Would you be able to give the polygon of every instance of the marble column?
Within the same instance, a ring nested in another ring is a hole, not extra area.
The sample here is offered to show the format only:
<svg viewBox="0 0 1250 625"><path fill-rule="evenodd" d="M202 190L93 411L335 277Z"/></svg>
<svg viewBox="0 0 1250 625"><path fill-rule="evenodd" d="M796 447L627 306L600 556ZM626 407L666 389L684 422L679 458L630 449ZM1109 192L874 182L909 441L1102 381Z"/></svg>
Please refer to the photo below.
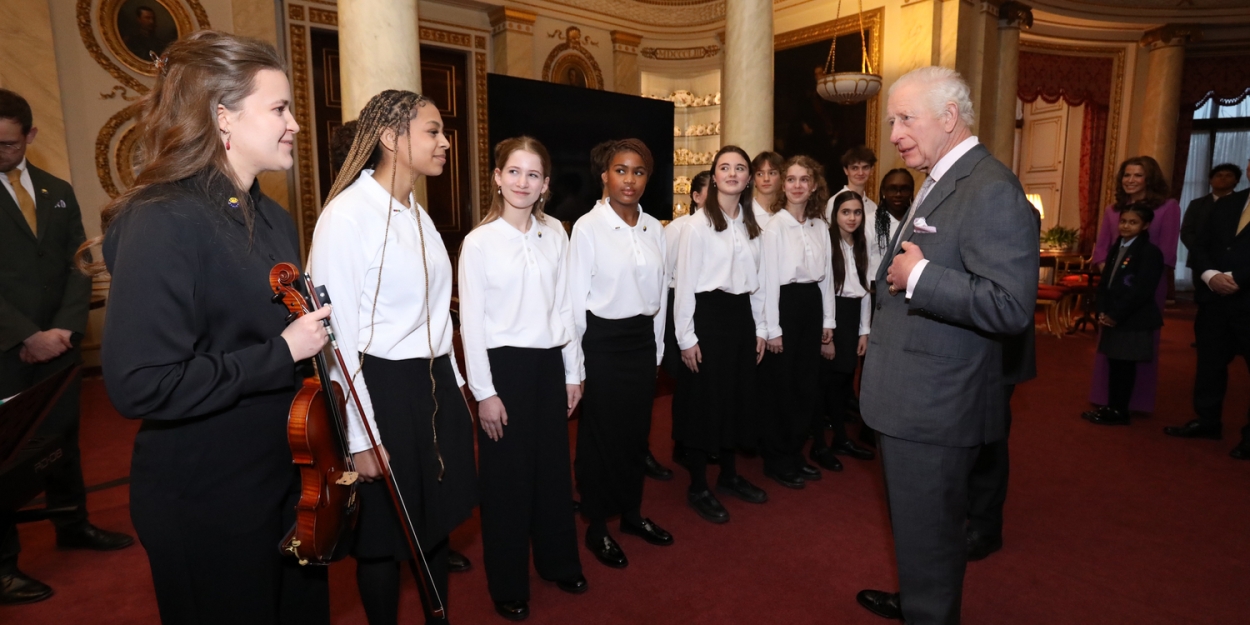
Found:
<svg viewBox="0 0 1250 625"><path fill-rule="evenodd" d="M637 96L641 94L641 73L638 66L638 53L642 38L640 35L619 31L611 31L610 35L613 43L614 85L613 91L620 93Z"/></svg>
<svg viewBox="0 0 1250 625"><path fill-rule="evenodd" d="M773 46L774 33L773 3L756 0L726 0L725 60L722 75L722 145L738 145L751 156L774 147Z"/></svg>
<svg viewBox="0 0 1250 625"><path fill-rule="evenodd" d="M998 56L996 84L996 93L987 147L998 160L1010 167L1013 163L1015 138L1020 38L1020 29L1030 27L1033 22L1032 8L1017 2L1007 2L999 7L998 29Z"/></svg>
<svg viewBox="0 0 1250 625"><path fill-rule="evenodd" d="M1152 156L1157 160L1165 177L1170 179L1173 170L1180 105L1179 99L1184 59L1184 45L1201 34L1191 26L1167 25L1147 32L1139 43L1148 50L1148 64L1145 95L1142 107L1142 123L1136 154Z"/></svg>
<svg viewBox="0 0 1250 625"><path fill-rule="evenodd" d="M355 119L368 100L388 88L421 92L418 15L418 0L338 0L338 24L343 121Z"/></svg>
<svg viewBox="0 0 1250 625"><path fill-rule="evenodd" d="M492 29L493 72L521 78L536 79L534 57L533 28L537 18L536 14L511 7L501 6L493 9L488 13Z"/></svg>
<svg viewBox="0 0 1250 625"><path fill-rule="evenodd" d="M67 137L49 7L46 0L6 0L0 4L0 87L13 91L24 97L32 108L34 124L39 130L34 143L28 148L27 155L32 162L59 178L72 182L67 142ZM93 222L96 217L87 217L86 221Z"/></svg>

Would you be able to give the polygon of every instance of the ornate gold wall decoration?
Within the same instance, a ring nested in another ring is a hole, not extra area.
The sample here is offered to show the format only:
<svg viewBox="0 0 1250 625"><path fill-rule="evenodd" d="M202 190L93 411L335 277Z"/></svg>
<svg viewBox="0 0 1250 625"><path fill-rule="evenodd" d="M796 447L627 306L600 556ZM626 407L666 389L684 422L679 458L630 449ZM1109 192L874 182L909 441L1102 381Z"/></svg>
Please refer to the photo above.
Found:
<svg viewBox="0 0 1250 625"><path fill-rule="evenodd" d="M604 90L604 80L601 70L590 51L584 47L580 29L574 25L566 29L564 36L565 41L554 48L545 61L542 73L542 80L567 85Z"/></svg>
<svg viewBox="0 0 1250 625"><path fill-rule="evenodd" d="M97 177L104 191L113 199L121 193L117 184L119 178L124 189L133 183L133 169L127 174L120 173L115 180L113 170L113 163L110 163L111 148L114 144L114 139L125 124L133 122L141 110L141 103L137 102L126 107L112 116L98 132L94 154ZM124 164L129 167L133 167L133 160L113 160L121 170ZM135 141L131 139L127 157L132 157ZM134 134L137 140L137 134L128 131L123 137ZM118 141L119 154L123 141ZM134 130L133 125L130 130Z"/></svg>
<svg viewBox="0 0 1250 625"><path fill-rule="evenodd" d="M77 19L80 35L88 52L97 63L125 86L141 94L147 92L148 87L126 71L122 66L141 75L155 76L155 68L150 57L153 47L161 47L196 30L211 27L205 10L198 0L81 0L77 1ZM93 17L92 7L97 1L98 5Z"/></svg>
<svg viewBox="0 0 1250 625"><path fill-rule="evenodd" d="M318 9L310 7L308 10L308 21L317 24L332 26L337 26L337 12Z"/></svg>
<svg viewBox="0 0 1250 625"><path fill-rule="evenodd" d="M484 216L489 209L491 198L491 170L490 166L491 152L489 141L489 134L487 100L487 80L486 55L482 52L475 52L474 56L475 68L475 100L477 124L477 148L479 169L478 173L479 181L480 215Z"/></svg>
<svg viewBox="0 0 1250 625"><path fill-rule="evenodd" d="M423 42L442 43L469 48L473 47L473 37L468 34L438 29L430 28L423 26L419 28L419 39Z"/></svg>
<svg viewBox="0 0 1250 625"><path fill-rule="evenodd" d="M100 93L100 99L105 100L115 99L120 96L123 101L132 102L139 100L141 96L137 95L131 96L127 88L121 85L116 85L108 92L104 92Z"/></svg>
<svg viewBox="0 0 1250 625"><path fill-rule="evenodd" d="M289 41L291 52L291 64L294 104L293 110L297 124L306 131L302 136L297 136L295 141L297 157L298 201L296 206L304 251L310 249L312 237L318 214L318 202L314 187L314 180L312 147L316 136L312 133L311 106L309 91L311 82L309 72L307 29L304 25L290 24L289 29Z"/></svg>
<svg viewBox="0 0 1250 625"><path fill-rule="evenodd" d="M141 134L137 125L132 125L122 133L113 153L113 162L116 166L118 175L123 187L127 189L133 185L137 171L137 167L141 164L141 156L139 152L139 141Z"/></svg>
<svg viewBox="0 0 1250 625"><path fill-rule="evenodd" d="M288 14L291 19L298 20L305 20L305 15L304 13L305 9L302 5L292 4L288 8Z"/></svg>
<svg viewBox="0 0 1250 625"><path fill-rule="evenodd" d="M685 48L659 48L647 47L639 49L639 54L644 57L659 60L669 61L690 60L715 57L721 50L720 46L714 44L713 45Z"/></svg>
<svg viewBox="0 0 1250 625"><path fill-rule="evenodd" d="M486 50L486 38L480 35L473 38L475 43L474 48L478 50Z"/></svg>

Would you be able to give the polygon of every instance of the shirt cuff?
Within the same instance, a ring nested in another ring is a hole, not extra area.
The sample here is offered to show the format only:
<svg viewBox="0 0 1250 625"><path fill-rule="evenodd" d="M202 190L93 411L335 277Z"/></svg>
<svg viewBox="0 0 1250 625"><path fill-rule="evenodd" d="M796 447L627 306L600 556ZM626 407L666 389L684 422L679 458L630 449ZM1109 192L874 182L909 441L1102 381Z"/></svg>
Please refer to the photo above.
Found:
<svg viewBox="0 0 1250 625"><path fill-rule="evenodd" d="M1200 277L1203 282L1209 286L1209 282L1212 278L1220 273L1219 271L1215 270L1207 270L1202 273Z"/></svg>
<svg viewBox="0 0 1250 625"><path fill-rule="evenodd" d="M926 259L922 259L917 262L908 278L905 295L906 299L910 299L917 285L921 275L924 269L927 265L929 261Z"/></svg>

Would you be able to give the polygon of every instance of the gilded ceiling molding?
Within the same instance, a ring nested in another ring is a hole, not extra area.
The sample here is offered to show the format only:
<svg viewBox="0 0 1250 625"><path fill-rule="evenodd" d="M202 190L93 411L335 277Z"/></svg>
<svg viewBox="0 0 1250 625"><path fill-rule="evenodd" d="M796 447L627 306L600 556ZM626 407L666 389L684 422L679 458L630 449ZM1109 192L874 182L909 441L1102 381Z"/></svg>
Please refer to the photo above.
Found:
<svg viewBox="0 0 1250 625"><path fill-rule="evenodd" d="M605 89L605 83L601 70L590 51L582 46L581 30L575 26L569 26L565 32L565 41L554 48L547 57L542 70L542 80L550 82L561 82L561 84L573 84L560 80L568 73L580 73L585 82L585 87L593 89Z"/></svg>
<svg viewBox="0 0 1250 625"><path fill-rule="evenodd" d="M1202 40L1202 31L1196 25L1168 24L1145 32L1138 44L1150 50L1173 46L1182 46L1188 43Z"/></svg>
<svg viewBox="0 0 1250 625"><path fill-rule="evenodd" d="M337 12L310 7L308 10L308 21L315 24L333 26L337 26Z"/></svg>
<svg viewBox="0 0 1250 625"><path fill-rule="evenodd" d="M647 47L639 49L639 54L644 57L664 61L683 61L715 57L721 52L721 46L713 45L685 48L657 48Z"/></svg>
<svg viewBox="0 0 1250 625"><path fill-rule="evenodd" d="M475 52L474 57L475 91L476 121L477 119L476 138L478 165L480 218L486 215L489 209L492 197L491 188L491 170L490 166L491 148L489 141L489 133L487 91L487 58L485 52Z"/></svg>
<svg viewBox="0 0 1250 625"><path fill-rule="evenodd" d="M638 54L640 45L642 40L642 36L637 34L622 31L612 30L610 33L614 51L623 52L629 54Z"/></svg>
<svg viewBox="0 0 1250 625"><path fill-rule="evenodd" d="M641 0L545 0L549 3L594 12L606 16L610 16L643 25L668 27L679 26L694 26L710 24L725 18L725 0L709 0L701 2L697 0L653 0L649 2Z"/></svg>
<svg viewBox="0 0 1250 625"><path fill-rule="evenodd" d="M423 26L419 28L419 39L423 42L427 42L445 44L468 48L473 48L473 36L468 34L445 30L430 28Z"/></svg>
<svg viewBox="0 0 1250 625"><path fill-rule="evenodd" d="M1031 7L1022 3L1010 0L1001 5L998 9L997 15L1001 26L1011 28L1016 28L1027 29L1032 27L1034 22L1034 18Z"/></svg>
<svg viewBox="0 0 1250 625"><path fill-rule="evenodd" d="M296 208L303 250L309 251L318 213L318 204L314 187L313 154L311 150L316 138L312 132L297 138L295 142L297 155L297 176L298 192ZM293 113L300 128L312 129L310 90L311 82L309 70L307 27L291 23L289 31L290 58L294 100Z"/></svg>
<svg viewBox="0 0 1250 625"><path fill-rule="evenodd" d="M533 27L537 19L537 14L519 9L502 6L493 9L488 12L489 21L492 26L491 34L496 34L508 30L525 34L533 35Z"/></svg>
<svg viewBox="0 0 1250 625"><path fill-rule="evenodd" d="M94 158L97 177L104 191L112 198L116 198L122 191L116 183L113 172L113 164L124 162L120 158L114 161L110 159L110 148L121 127L138 116L143 103L136 102L115 113L101 128L97 135L94 153ZM123 187L128 186L124 176L119 175L123 182ZM130 180L133 181L133 170L130 175Z"/></svg>

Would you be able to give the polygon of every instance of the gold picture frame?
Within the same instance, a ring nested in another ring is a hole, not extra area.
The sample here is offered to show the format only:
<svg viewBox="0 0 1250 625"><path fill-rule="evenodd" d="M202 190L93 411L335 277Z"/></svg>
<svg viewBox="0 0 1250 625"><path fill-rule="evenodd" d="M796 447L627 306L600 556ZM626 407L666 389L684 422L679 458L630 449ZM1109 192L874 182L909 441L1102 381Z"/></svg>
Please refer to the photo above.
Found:
<svg viewBox="0 0 1250 625"><path fill-rule="evenodd" d="M196 29L192 15L180 0L102 0L98 8L97 21L106 47L113 57L132 70L148 76L156 76L156 69L151 56L161 54L169 43L188 35Z"/></svg>

